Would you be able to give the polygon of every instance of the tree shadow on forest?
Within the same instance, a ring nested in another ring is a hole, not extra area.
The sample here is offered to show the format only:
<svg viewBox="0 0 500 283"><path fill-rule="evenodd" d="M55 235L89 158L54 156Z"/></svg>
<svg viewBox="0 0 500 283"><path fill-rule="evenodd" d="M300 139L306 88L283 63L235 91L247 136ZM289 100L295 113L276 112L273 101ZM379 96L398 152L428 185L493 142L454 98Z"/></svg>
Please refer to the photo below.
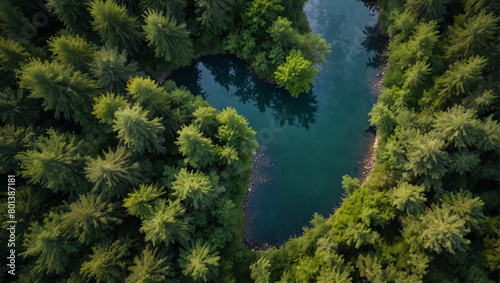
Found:
<svg viewBox="0 0 500 283"><path fill-rule="evenodd" d="M173 74L171 78L177 81L179 85L184 85L194 94L200 94L206 98L207 96L200 85L201 71L197 66L201 63L214 76L214 80L228 91L233 88L237 89L232 95L238 97L239 101L245 104L250 103L254 104L259 111L263 113L270 109L273 116L280 124L280 126L289 125L293 125L309 129L310 125L314 123L318 107L316 98L312 91L307 94L300 94L298 98L291 97L290 93L282 88L271 84L259 78L247 68L247 64L233 55L212 55L205 56L193 62L191 66L183 68L179 70L183 75L184 78L189 77L189 80L183 79L181 84L179 74Z"/></svg>

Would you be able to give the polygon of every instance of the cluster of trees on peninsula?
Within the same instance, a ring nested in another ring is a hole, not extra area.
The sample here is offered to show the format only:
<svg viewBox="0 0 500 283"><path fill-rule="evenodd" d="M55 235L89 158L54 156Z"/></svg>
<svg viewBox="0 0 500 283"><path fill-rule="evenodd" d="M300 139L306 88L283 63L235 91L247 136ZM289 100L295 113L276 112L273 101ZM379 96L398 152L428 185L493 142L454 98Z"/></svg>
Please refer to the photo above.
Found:
<svg viewBox="0 0 500 283"><path fill-rule="evenodd" d="M366 183L361 186L358 179L345 176L342 183L348 197L328 220L316 215L301 237L289 240L284 246L261 253L259 259L251 265L251 277L260 282L498 282L500 273L500 246L499 137L498 108L500 88L499 78L500 32L500 6L498 1L463 0L459 1L399 0L383 0L380 19L387 27L392 40L388 50L389 65L384 77L384 88L370 114L372 125L376 126L380 136L375 169Z"/></svg>

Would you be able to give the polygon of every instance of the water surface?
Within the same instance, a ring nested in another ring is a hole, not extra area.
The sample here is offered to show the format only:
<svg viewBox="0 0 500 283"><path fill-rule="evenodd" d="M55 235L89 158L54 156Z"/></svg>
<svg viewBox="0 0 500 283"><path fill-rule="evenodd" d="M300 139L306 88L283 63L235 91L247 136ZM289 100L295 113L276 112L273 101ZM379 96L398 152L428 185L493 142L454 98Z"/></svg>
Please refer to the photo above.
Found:
<svg viewBox="0 0 500 283"><path fill-rule="evenodd" d="M369 83L377 70L371 67L375 53L371 49L378 44L371 38L370 28L377 25L377 15L361 2L350 0L310 0L304 10L314 33L320 33L332 46L332 53L316 77L316 82L310 94L302 94L297 98L293 98L285 91L260 80L247 69L244 62L231 55L204 56L188 67L175 71L170 78L180 85L186 85L194 94L201 94L218 110L232 106L249 121L249 125L256 131L259 144L258 178L254 181L254 193L248 201L246 232L254 241L275 245L280 244L292 236L301 234L301 227L307 224L316 211L326 217L332 212L332 208L340 203L343 191L341 187L342 176L348 174L355 177L367 144L368 113L374 102L374 96L370 92Z"/></svg>

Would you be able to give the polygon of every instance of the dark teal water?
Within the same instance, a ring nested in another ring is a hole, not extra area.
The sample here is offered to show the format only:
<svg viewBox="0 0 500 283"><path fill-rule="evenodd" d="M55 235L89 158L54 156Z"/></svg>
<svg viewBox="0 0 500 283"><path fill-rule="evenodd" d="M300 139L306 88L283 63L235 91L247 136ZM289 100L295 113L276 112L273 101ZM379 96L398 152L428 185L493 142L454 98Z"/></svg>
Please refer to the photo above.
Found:
<svg viewBox="0 0 500 283"><path fill-rule="evenodd" d="M332 46L332 54L317 75L316 82L310 94L303 94L298 98L293 98L285 91L260 80L245 68L245 63L230 55L205 56L188 67L175 71L170 78L180 85L186 85L193 93L202 94L217 110L231 106L247 118L249 124L257 133L259 159L256 163L258 176L254 180L254 192L248 202L246 233L257 242L266 242L273 245L280 244L292 236L301 234L301 227L307 224L316 211L327 217L341 200L342 191L341 184L342 176L346 174L355 176L367 145L368 114L374 102L374 96L370 92L369 84L377 70L368 66L375 53L369 50L378 44L367 31L377 23L377 16L361 2L350 0L310 0L304 8L314 33L320 33Z"/></svg>

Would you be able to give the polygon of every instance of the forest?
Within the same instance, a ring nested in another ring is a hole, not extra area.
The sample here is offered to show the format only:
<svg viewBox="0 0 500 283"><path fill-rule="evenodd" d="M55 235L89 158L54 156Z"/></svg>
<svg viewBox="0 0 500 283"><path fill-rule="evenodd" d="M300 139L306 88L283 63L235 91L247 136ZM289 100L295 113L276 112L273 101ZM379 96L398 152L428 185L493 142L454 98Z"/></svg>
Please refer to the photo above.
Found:
<svg viewBox="0 0 500 283"><path fill-rule="evenodd" d="M203 97L163 77L166 72L188 65L200 55L230 53L244 60L262 79L281 86L293 96L307 96L316 75L330 52L330 45L318 34L313 34L302 10L306 0L67 0L25 1L1 0L0 7L0 173L5 186L1 193L2 241L0 275L1 282L425 282L498 282L500 278L499 105L500 77L500 3L495 0L381 0L379 20L392 38L386 56L389 62L383 78L384 87L368 118L379 134L375 168L366 183L346 175L340 185L346 192L341 206L327 219L316 213L301 236L292 238L279 247L253 253L243 245L243 213L240 206L248 185L253 152L259 147L248 121L231 106L218 112Z"/></svg>

